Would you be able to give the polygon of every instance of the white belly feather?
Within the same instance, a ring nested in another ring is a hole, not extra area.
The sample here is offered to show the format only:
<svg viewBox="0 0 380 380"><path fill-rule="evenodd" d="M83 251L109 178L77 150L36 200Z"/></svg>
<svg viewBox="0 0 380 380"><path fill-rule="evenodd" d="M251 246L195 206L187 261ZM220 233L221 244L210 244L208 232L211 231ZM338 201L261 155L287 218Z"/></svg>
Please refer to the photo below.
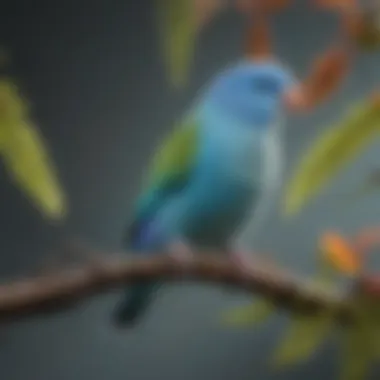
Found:
<svg viewBox="0 0 380 380"><path fill-rule="evenodd" d="M270 191L268 192L275 191L280 186L281 180L281 176L283 171L285 156L283 153L281 130L275 125L266 135L263 142L263 179L262 184L265 192Z"/></svg>
<svg viewBox="0 0 380 380"><path fill-rule="evenodd" d="M281 186L283 169L285 162L285 157L283 149L283 144L281 125L276 125L271 128L263 138L261 146L260 188L261 192L261 196L254 205L246 223L242 227L242 229L238 232L236 244L242 248L251 247L256 241L260 232L270 214L275 202Z"/></svg>
<svg viewBox="0 0 380 380"><path fill-rule="evenodd" d="M279 185L281 181L281 176L284 160L282 149L282 139L280 135L281 129L276 125L272 125L269 130L261 131L253 131L249 128L241 131L237 134L232 134L227 131L224 134L221 128L216 138L220 141L213 141L217 145L222 146L223 155L226 159L226 165L225 169L227 173L237 179L257 186L265 192L273 192Z"/></svg>

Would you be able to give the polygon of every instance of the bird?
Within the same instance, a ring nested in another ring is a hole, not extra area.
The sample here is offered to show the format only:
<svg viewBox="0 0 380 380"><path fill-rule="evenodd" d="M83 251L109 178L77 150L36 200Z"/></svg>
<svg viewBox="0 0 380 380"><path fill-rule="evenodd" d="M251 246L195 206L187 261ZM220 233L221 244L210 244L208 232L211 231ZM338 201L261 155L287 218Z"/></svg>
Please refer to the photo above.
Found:
<svg viewBox="0 0 380 380"><path fill-rule="evenodd" d="M256 264L249 249L243 244L239 244L237 237L242 227L251 220L260 225L281 184L282 165L284 161L282 132L287 112L302 113L318 103L333 91L342 76L337 70L347 58L342 54L337 54L335 49L318 62L306 84L299 82L291 70L274 56L270 48L269 30L266 17L258 13L249 29L245 55L216 73L200 91L188 110L162 142L152 158L151 165L133 209L131 220L126 230L123 242L124 248L140 255L150 256L166 250L177 262L185 267L190 264L195 250L220 250L228 253L232 265L236 265L243 275L249 273ZM112 317L114 324L122 328L136 326L142 321L162 283L155 281L134 283L126 289L115 309Z"/></svg>
<svg viewBox="0 0 380 380"><path fill-rule="evenodd" d="M258 204L273 190L278 180L282 158L277 148L280 140L281 112L284 92L295 83L292 74L280 64L243 60L224 70L208 84L191 110L166 139L153 159L152 167L143 191L137 202L133 220L128 229L126 247L141 252L156 252L167 249L180 260L186 260L195 248L227 249L234 263L244 270L251 266L247 251L231 248L231 241L252 210L259 209ZM159 283L134 284L128 291L114 314L117 325L134 324L147 307Z"/></svg>

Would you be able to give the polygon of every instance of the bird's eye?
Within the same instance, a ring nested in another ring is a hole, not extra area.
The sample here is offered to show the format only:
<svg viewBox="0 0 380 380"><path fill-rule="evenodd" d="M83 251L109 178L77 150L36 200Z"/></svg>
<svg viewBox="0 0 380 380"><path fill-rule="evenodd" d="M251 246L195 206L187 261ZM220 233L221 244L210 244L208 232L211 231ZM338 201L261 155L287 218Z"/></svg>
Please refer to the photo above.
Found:
<svg viewBox="0 0 380 380"><path fill-rule="evenodd" d="M276 81L271 78L261 78L255 80L253 85L255 90L263 94L275 94L279 89L279 85Z"/></svg>

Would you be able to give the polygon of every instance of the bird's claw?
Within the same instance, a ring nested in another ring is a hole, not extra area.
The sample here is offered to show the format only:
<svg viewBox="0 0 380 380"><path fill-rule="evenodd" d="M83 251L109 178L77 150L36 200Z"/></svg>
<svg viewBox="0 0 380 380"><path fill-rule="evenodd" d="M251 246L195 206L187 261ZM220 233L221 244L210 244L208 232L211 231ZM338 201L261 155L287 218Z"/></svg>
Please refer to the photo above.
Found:
<svg viewBox="0 0 380 380"><path fill-rule="evenodd" d="M268 257L262 258L263 257L258 258L252 255L252 253L244 251L235 251L237 250L231 252L230 257L232 261L241 272L245 275L251 275L253 270L261 269L266 271L271 272L278 270L278 269L274 262L267 258Z"/></svg>
<svg viewBox="0 0 380 380"><path fill-rule="evenodd" d="M239 270L244 275L250 275L256 266L250 254L244 251L239 251L233 250L230 254L230 258L233 263Z"/></svg>
<svg viewBox="0 0 380 380"><path fill-rule="evenodd" d="M184 243L180 241L176 241L169 245L168 253L170 257L171 258L179 265L186 268L187 267L192 263L194 258L194 254L190 247Z"/></svg>

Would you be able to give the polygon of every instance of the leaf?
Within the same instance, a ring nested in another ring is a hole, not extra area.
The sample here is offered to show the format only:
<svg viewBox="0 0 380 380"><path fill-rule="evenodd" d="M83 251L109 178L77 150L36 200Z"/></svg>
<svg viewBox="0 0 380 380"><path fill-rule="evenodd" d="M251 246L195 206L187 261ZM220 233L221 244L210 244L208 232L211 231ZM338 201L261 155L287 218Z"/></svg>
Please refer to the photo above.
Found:
<svg viewBox="0 0 380 380"><path fill-rule="evenodd" d="M379 13L379 8L377 5L376 9L371 9L363 10L359 16L358 30L355 35L355 41L358 47L365 51L373 51L380 48L380 36Z"/></svg>
<svg viewBox="0 0 380 380"><path fill-rule="evenodd" d="M367 321L366 325L368 329L368 334L371 333L371 348L374 357L374 361L380 360L380 305L377 299L374 300L368 300L367 313Z"/></svg>
<svg viewBox="0 0 380 380"><path fill-rule="evenodd" d="M348 36L353 43L360 49L364 51L374 51L380 47L380 41L379 8L375 1L371 4L367 3L364 8L360 6L358 0L317 0L315 2L317 6L330 10L337 10L344 13L345 19L345 27L347 28L346 33L348 32Z"/></svg>
<svg viewBox="0 0 380 380"><path fill-rule="evenodd" d="M376 326L373 328L372 333L372 338L373 350L375 358L375 360L379 360L380 358L380 322L379 318L376 322Z"/></svg>
<svg viewBox="0 0 380 380"><path fill-rule="evenodd" d="M376 340L376 337L379 337L379 313L380 309L375 300L371 300L363 296L359 295L352 301L356 308L352 310L356 318L353 323L345 326L342 331L341 350L341 367L340 380L365 380L371 368L375 361L378 354L379 344Z"/></svg>
<svg viewBox="0 0 380 380"><path fill-rule="evenodd" d="M227 312L222 318L222 323L225 325L230 325L240 327L246 327L252 325L256 325L260 324L264 322L271 317L276 310L276 308L273 303L264 299L260 299L248 305L236 308Z"/></svg>
<svg viewBox="0 0 380 380"><path fill-rule="evenodd" d="M342 352L340 380L365 380L372 365L374 360L373 354L370 342L373 337L370 332L372 331L351 329L344 333Z"/></svg>
<svg viewBox="0 0 380 380"><path fill-rule="evenodd" d="M291 0L265 0L260 3L260 9L266 12L275 13L283 10L291 5ZM234 0L235 8L239 11L246 13L251 14L257 5L255 1L249 0Z"/></svg>
<svg viewBox="0 0 380 380"><path fill-rule="evenodd" d="M288 366L307 359L309 357L316 351L328 336L333 326L334 321L333 314L328 312L324 314L306 315L294 315L282 341L275 352L274 359L274 363L275 367L280 368Z"/></svg>
<svg viewBox="0 0 380 380"><path fill-rule="evenodd" d="M26 117L27 106L18 95L17 88L11 83L3 80L0 84L0 150L4 163L5 167L14 183L18 185L27 195L44 215L49 218L55 220L62 219L66 213L66 201L58 180L55 166L49 157L45 142L36 128Z"/></svg>
<svg viewBox="0 0 380 380"><path fill-rule="evenodd" d="M205 25L211 21L216 14L222 10L227 7L228 3L226 0L190 0L193 2L195 9L196 25L196 29L198 33L200 32Z"/></svg>
<svg viewBox="0 0 380 380"><path fill-rule="evenodd" d="M295 168L294 173L286 185L283 202L283 213L287 216L292 216L299 212L306 203L315 196L351 161L361 153L361 151L379 135L380 129L380 107L373 102L367 101L353 110L342 122L335 126L328 128L309 148L301 158Z"/></svg>
<svg viewBox="0 0 380 380"><path fill-rule="evenodd" d="M187 84L188 74L194 53L197 34L197 22L194 4L192 0L156 0L159 25L163 52L165 61L169 74L171 82L175 87L181 87Z"/></svg>

